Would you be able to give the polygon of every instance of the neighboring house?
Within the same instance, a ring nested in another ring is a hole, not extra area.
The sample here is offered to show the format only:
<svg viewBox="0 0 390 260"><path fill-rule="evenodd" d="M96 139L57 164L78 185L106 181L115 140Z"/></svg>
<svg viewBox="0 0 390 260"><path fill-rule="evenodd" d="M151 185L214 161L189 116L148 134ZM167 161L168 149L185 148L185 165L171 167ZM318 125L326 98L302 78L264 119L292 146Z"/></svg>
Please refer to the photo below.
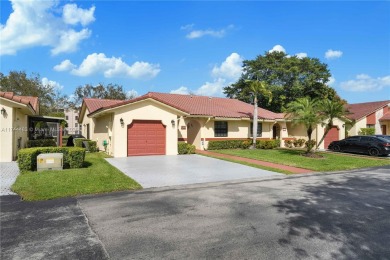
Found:
<svg viewBox="0 0 390 260"><path fill-rule="evenodd" d="M68 126L66 127L65 131L65 135L80 134L81 134L82 130L82 126L78 121L79 111L71 109L68 109L64 111L66 121Z"/></svg>
<svg viewBox="0 0 390 260"><path fill-rule="evenodd" d="M26 142L28 139L28 128L29 126L28 117L39 114L39 102L37 97L23 96L17 96L12 92L0 92L0 113L1 111L0 120L1 133L0 142L0 162L9 162L16 159L18 150L25 147Z"/></svg>
<svg viewBox="0 0 390 260"><path fill-rule="evenodd" d="M375 134L379 134L390 135L390 99L385 101L371 102L352 104L347 105L347 109L351 114L347 117L353 121L353 123L350 129L348 129L348 136L358 135L361 128L375 128Z"/></svg>
<svg viewBox="0 0 390 260"><path fill-rule="evenodd" d="M189 95L172 94L151 92L139 97L124 101L118 100L84 99L79 116L79 123L83 125L82 134L89 139L96 140L100 149L104 151L103 142L107 143L106 149L108 153L116 157L123 157L135 155L165 154L170 155L177 154L177 145L179 140L195 145L197 149L207 149L208 141L219 140L235 140L240 139L244 140L252 137L252 123L253 105L234 99ZM305 138L306 132L305 127L293 125L290 121L285 119L283 113L275 113L258 107L258 139L279 139L283 140L295 138ZM344 138L343 122L336 120L332 134L328 135L325 141L325 146L333 140L338 140ZM312 138L318 140L322 137L324 126L318 125L313 134Z"/></svg>

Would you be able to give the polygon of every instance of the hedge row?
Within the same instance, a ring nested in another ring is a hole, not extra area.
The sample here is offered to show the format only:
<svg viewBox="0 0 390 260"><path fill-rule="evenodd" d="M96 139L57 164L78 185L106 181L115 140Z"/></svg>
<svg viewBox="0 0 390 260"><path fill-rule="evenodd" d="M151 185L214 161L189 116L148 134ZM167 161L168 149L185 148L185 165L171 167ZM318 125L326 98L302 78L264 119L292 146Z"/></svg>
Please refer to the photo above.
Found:
<svg viewBox="0 0 390 260"><path fill-rule="evenodd" d="M54 139L39 139L35 140L28 140L26 143L27 148L36 147L56 147L57 145Z"/></svg>
<svg viewBox="0 0 390 260"><path fill-rule="evenodd" d="M193 145L186 143L182 142L184 143L178 143L178 154L194 154L195 152L196 147Z"/></svg>
<svg viewBox="0 0 390 260"><path fill-rule="evenodd" d="M83 167L85 156L85 149L76 147L38 147L34 148L27 148L19 150L18 155L18 163L20 171L35 171L37 168L37 155L44 153L63 153L63 162L64 168L79 168Z"/></svg>
<svg viewBox="0 0 390 260"><path fill-rule="evenodd" d="M92 141L88 139L81 138L77 138L73 140L75 148L76 147L88 148L86 149L90 152L97 152L98 150L97 142L96 141ZM88 143L88 147L84 147L86 146L82 143L86 141Z"/></svg>
<svg viewBox="0 0 390 260"><path fill-rule="evenodd" d="M247 149L252 146L252 141L253 140L250 139L246 140L237 140L215 141L209 141L208 146L208 150L212 150L231 149ZM261 149L271 149L275 148L280 147L280 140L277 140L271 139L269 140L256 140L256 148Z"/></svg>

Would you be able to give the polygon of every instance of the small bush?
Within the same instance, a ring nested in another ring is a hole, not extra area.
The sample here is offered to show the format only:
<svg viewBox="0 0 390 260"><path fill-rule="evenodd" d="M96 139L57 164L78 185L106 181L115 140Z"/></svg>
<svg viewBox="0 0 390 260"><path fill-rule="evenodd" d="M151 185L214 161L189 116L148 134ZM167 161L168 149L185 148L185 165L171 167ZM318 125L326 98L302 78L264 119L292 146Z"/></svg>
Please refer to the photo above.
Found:
<svg viewBox="0 0 390 260"><path fill-rule="evenodd" d="M293 142L296 140L286 140L284 141L285 147L292 148L293 146Z"/></svg>
<svg viewBox="0 0 390 260"><path fill-rule="evenodd" d="M241 141L243 140L228 140L224 141L209 141L208 146L208 150L212 150L231 149L238 149L240 148L245 149L249 141L249 146L246 148L249 148L250 144L251 144L249 140Z"/></svg>
<svg viewBox="0 0 390 260"><path fill-rule="evenodd" d="M305 142L305 147L308 148L309 152L316 144L316 140L310 140L310 142L308 141Z"/></svg>
<svg viewBox="0 0 390 260"><path fill-rule="evenodd" d="M193 145L186 143L178 143L178 154L194 154L196 149L195 145Z"/></svg>
<svg viewBox="0 0 390 260"><path fill-rule="evenodd" d="M19 150L18 155L18 163L20 171L35 171L37 168L37 156L42 153L63 153L63 162L64 168L82 168L85 156L85 149L77 147L36 147L34 148L27 148Z"/></svg>
<svg viewBox="0 0 390 260"><path fill-rule="evenodd" d="M39 139L37 140L29 140L26 142L26 146L27 148L36 147L56 147L57 145L54 139Z"/></svg>
<svg viewBox="0 0 390 260"><path fill-rule="evenodd" d="M305 139L297 139L293 141L294 148L295 147L302 147L305 143Z"/></svg>
<svg viewBox="0 0 390 260"><path fill-rule="evenodd" d="M98 151L97 142L95 141L87 141L88 143L88 151L91 152L96 152Z"/></svg>
<svg viewBox="0 0 390 260"><path fill-rule="evenodd" d="M375 128L360 128L360 131L357 133L360 135L374 135L375 133Z"/></svg>
<svg viewBox="0 0 390 260"><path fill-rule="evenodd" d="M272 149L276 148L280 146L280 140L276 139L272 139L268 140L257 140L256 143L256 148L261 149Z"/></svg>
<svg viewBox="0 0 390 260"><path fill-rule="evenodd" d="M81 147L85 148L85 146L83 144L84 141L90 141L90 140L82 138L76 138L73 140L74 146L75 147Z"/></svg>

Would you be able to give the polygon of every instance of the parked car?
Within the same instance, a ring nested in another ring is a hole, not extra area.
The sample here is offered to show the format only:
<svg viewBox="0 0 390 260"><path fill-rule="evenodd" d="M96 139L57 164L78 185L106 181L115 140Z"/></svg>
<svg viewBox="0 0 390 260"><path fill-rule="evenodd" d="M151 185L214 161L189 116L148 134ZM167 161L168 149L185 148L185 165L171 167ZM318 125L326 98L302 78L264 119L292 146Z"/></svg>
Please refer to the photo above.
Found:
<svg viewBox="0 0 390 260"><path fill-rule="evenodd" d="M329 149L338 152L340 151L343 152L361 153L368 154L372 156L389 155L390 153L390 140L381 137L373 136L352 136L345 139L337 141L332 141L328 148Z"/></svg>
<svg viewBox="0 0 390 260"><path fill-rule="evenodd" d="M389 141L390 141L390 135L374 135L374 136L383 138Z"/></svg>

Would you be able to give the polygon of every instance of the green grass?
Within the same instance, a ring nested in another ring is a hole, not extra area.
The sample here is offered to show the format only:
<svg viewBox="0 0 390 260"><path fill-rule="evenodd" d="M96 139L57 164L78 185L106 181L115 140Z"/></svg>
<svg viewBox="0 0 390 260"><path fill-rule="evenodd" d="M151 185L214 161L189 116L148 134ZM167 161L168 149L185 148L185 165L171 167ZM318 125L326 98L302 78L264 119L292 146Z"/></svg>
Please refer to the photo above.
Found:
<svg viewBox="0 0 390 260"><path fill-rule="evenodd" d="M237 163L248 166L265 170L282 173L288 175L293 173L289 171L276 168L269 167L255 164L250 163L242 161L230 159L231 158L225 158L208 154L198 154L200 155L208 157L210 157L226 161Z"/></svg>
<svg viewBox="0 0 390 260"><path fill-rule="evenodd" d="M38 200L46 200L64 197L68 197L86 194L93 194L110 192L115 191L142 189L141 185L127 176L104 160L107 156L103 153L87 153L85 160L85 168L75 169L67 169L60 171L27 172L20 174L11 189L21 196L23 200L31 201Z"/></svg>
<svg viewBox="0 0 390 260"><path fill-rule="evenodd" d="M357 157L339 154L321 153L324 157L320 159L306 157L301 155L304 151L284 149L264 150L260 149L258 150L217 150L213 152L238 156L247 158L260 160L270 162L313 170L314 171L332 171L347 170L379 166L390 165L390 160L386 159L381 159Z"/></svg>

